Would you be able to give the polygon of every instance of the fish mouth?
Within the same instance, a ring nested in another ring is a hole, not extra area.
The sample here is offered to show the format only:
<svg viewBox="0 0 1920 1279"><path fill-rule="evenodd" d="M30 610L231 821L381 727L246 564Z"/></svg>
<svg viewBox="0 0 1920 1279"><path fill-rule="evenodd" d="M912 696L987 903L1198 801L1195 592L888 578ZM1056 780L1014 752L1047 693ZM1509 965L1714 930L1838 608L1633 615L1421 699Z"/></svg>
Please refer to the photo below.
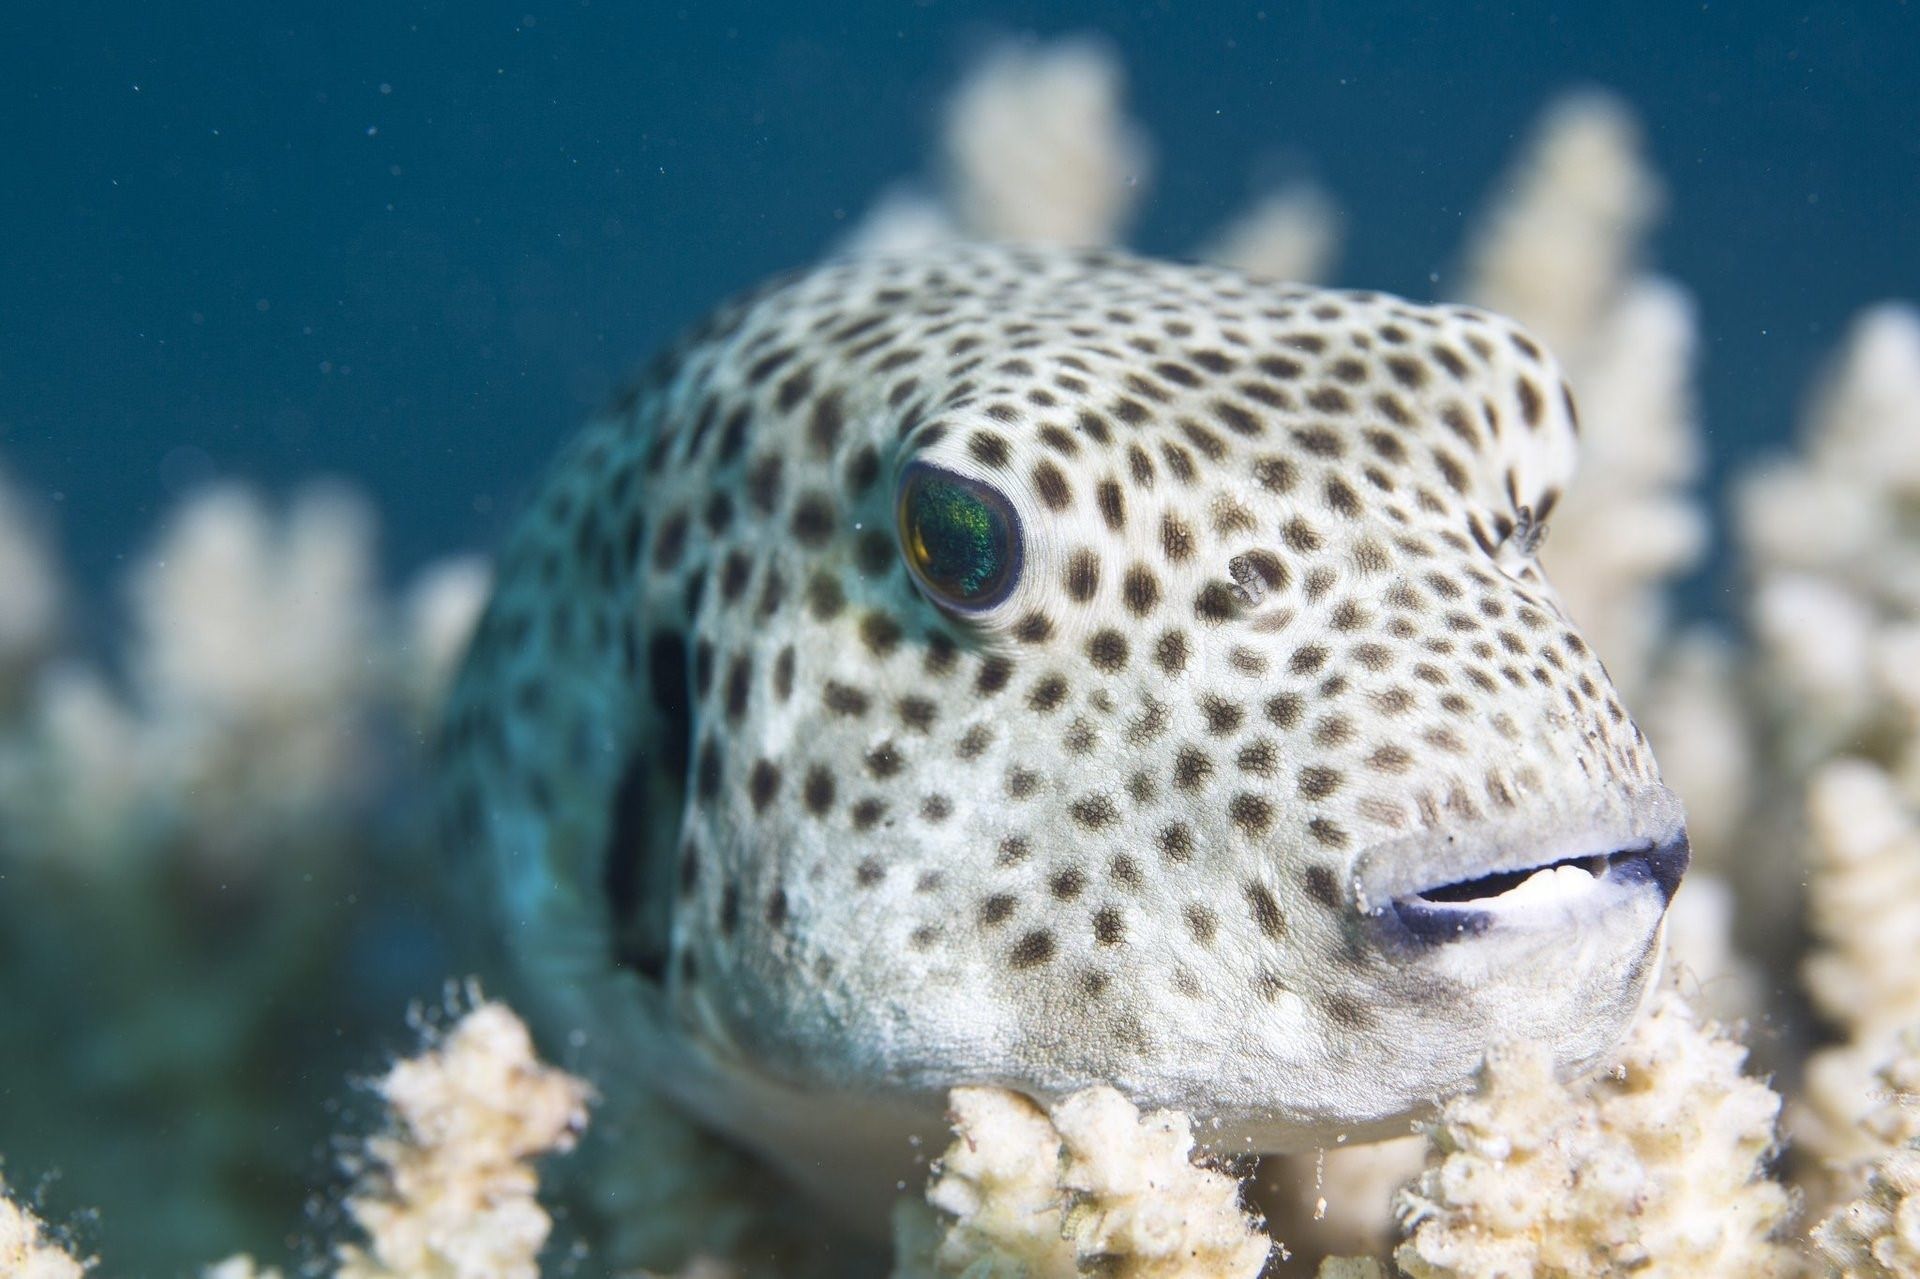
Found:
<svg viewBox="0 0 1920 1279"><path fill-rule="evenodd" d="M1407 939L1431 945L1475 936L1502 925L1536 927L1577 926L1650 889L1660 893L1663 903L1670 901L1691 858L1684 832L1667 840L1604 852L1562 857L1433 884L1393 897L1374 914L1387 917Z"/></svg>
<svg viewBox="0 0 1920 1279"><path fill-rule="evenodd" d="M1559 796L1530 810L1443 830L1428 830L1372 845L1357 855L1351 868L1354 905L1378 941L1390 951L1427 951L1439 944L1497 932L1511 937L1590 934L1617 913L1636 913L1654 921L1663 913L1690 862L1684 812L1670 790L1657 785Z"/></svg>

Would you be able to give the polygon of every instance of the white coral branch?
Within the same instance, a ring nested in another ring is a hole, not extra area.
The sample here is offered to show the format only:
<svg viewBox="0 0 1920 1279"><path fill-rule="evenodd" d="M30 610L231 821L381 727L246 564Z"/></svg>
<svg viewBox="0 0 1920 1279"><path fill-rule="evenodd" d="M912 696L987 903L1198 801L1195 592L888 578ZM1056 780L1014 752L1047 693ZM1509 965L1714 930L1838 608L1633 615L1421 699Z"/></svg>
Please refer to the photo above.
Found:
<svg viewBox="0 0 1920 1279"><path fill-rule="evenodd" d="M1794 1256L1774 1238L1789 1214L1788 1195L1765 1173L1780 1098L1762 1084L1740 1074L1746 1050L1714 1025L1701 1023L1679 994L1664 990L1623 1046L1614 1073L1566 1085L1553 1078L1551 1053L1541 1045L1514 1044L1490 1052L1479 1091L1449 1103L1433 1130L1434 1160L1398 1205L1408 1236L1394 1257L1412 1279L1538 1274L1593 1279L1629 1271L1655 1279L1711 1275L1784 1276L1794 1273Z"/></svg>
<svg viewBox="0 0 1920 1279"><path fill-rule="evenodd" d="M1822 766L1808 788L1808 823L1811 846L1810 923L1820 946L1803 964L1804 981L1817 1007L1845 1031L1845 1042L1815 1053L1807 1064L1801 1104L1793 1115L1796 1139L1811 1152L1835 1163L1858 1161L1880 1146L1867 1122L1872 1111L1874 1070L1893 1054L1906 1027L1920 1023L1920 984L1911 965L1891 958L1911 956L1920 945L1920 817L1885 770L1867 761L1848 759Z"/></svg>
<svg viewBox="0 0 1920 1279"><path fill-rule="evenodd" d="M590 1091L584 1082L539 1062L525 1026L503 1005L489 1002L468 1012L437 1047L395 1065L376 1085L392 1113L393 1131L368 1141L360 1189L347 1200L347 1211L368 1237L367 1245L341 1245L336 1279L538 1279L537 1256L552 1225L537 1200L534 1161L543 1154L571 1149L585 1125Z"/></svg>
<svg viewBox="0 0 1920 1279"><path fill-rule="evenodd" d="M1270 1253L1268 1239L1241 1210L1237 1179L1193 1164L1193 1134L1187 1117L1167 1110L1143 1115L1115 1089L1100 1086L1075 1094L1047 1113L1020 1095L991 1088L961 1088L950 1094L956 1140L943 1157L928 1191L928 1200L948 1218L932 1250L933 1273L986 1278L1065 1279L1096 1273L1121 1279L1253 1279Z"/></svg>
<svg viewBox="0 0 1920 1279"><path fill-rule="evenodd" d="M1578 480L1555 513L1541 556L1570 613L1579 622L1626 699L1636 704L1665 628L1665 590L1673 578L1695 565L1708 544L1705 515L1688 489L1699 467L1700 444L1693 399L1695 320L1692 302L1680 288L1659 279L1644 278L1620 285L1618 299L1595 317L1570 367L1583 419Z"/></svg>
<svg viewBox="0 0 1920 1279"><path fill-rule="evenodd" d="M436 714L442 694L464 652L490 592L492 569L485 557L467 554L430 565L410 586L400 604L399 685L423 721Z"/></svg>

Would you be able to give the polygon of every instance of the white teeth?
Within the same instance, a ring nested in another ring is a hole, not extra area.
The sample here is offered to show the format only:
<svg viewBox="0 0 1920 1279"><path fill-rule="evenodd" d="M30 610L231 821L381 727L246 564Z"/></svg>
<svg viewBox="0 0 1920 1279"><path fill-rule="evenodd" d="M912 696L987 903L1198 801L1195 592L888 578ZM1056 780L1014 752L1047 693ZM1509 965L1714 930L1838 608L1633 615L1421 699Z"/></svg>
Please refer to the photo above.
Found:
<svg viewBox="0 0 1920 1279"><path fill-rule="evenodd" d="M1431 908L1477 911L1531 907L1566 903L1583 898L1590 893L1599 877L1577 864L1562 863L1537 869L1515 886L1500 894L1474 898L1469 901L1417 898Z"/></svg>
<svg viewBox="0 0 1920 1279"><path fill-rule="evenodd" d="M1538 870L1517 886L1490 900L1488 904L1497 903L1502 906L1534 906L1571 901L1588 893L1594 885L1595 876L1575 865L1564 864Z"/></svg>

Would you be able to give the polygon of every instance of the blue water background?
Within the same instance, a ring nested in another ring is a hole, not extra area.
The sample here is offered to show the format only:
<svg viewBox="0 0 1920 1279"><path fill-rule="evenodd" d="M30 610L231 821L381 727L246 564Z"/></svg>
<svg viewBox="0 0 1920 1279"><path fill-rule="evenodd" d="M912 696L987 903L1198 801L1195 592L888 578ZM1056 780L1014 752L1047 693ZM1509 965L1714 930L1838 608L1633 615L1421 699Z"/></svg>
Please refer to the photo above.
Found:
<svg viewBox="0 0 1920 1279"><path fill-rule="evenodd" d="M1785 440L1811 373L1857 307L1888 296L1920 297L1920 17L1912 4L1313 4L611 3L9 4L0 25L0 459L51 505L76 575L101 589L176 496L213 477L244 477L277 490L319 472L351 478L378 503L395 573L448 549L491 544L555 442L649 350L724 294L821 253L889 182L925 170L941 98L971 54L1006 32L1105 32L1129 65L1132 108L1158 141L1157 175L1134 242L1154 252L1185 251L1273 177L1311 174L1337 193L1350 222L1340 281L1425 296L1444 286L1465 228L1544 102L1573 84L1611 85L1641 111L1671 198L1656 257L1698 295L1705 334L1703 380L1715 474Z"/></svg>

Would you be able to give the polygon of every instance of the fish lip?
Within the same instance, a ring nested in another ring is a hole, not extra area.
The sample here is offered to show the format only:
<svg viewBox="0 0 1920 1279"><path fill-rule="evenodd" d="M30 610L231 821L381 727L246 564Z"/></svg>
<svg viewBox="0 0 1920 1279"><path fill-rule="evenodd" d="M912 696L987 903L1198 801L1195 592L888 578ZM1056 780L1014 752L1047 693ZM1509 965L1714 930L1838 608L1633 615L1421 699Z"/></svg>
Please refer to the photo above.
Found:
<svg viewBox="0 0 1920 1279"><path fill-rule="evenodd" d="M1548 802L1527 813L1386 842L1364 849L1355 859L1350 880L1355 908L1389 941L1422 945L1480 935L1505 919L1519 921L1525 910L1494 905L1496 897L1535 871L1575 863L1597 873L1594 886L1609 885L1615 902L1639 896L1626 890L1645 885L1660 892L1662 909L1676 890L1690 859L1683 813L1676 796L1660 785ZM1470 891L1478 881L1486 881L1484 895Z"/></svg>
<svg viewBox="0 0 1920 1279"><path fill-rule="evenodd" d="M1433 886L1423 891L1396 896L1374 912L1376 919L1405 940L1427 946L1482 935L1511 914L1497 902L1500 895L1539 871L1573 864L1591 873L1595 891L1608 884L1617 890L1650 885L1660 892L1664 904L1670 902L1690 861L1690 848L1684 833L1671 840L1582 857L1564 858L1464 881ZM1471 887L1484 882L1488 890L1482 895L1450 900L1437 894Z"/></svg>

